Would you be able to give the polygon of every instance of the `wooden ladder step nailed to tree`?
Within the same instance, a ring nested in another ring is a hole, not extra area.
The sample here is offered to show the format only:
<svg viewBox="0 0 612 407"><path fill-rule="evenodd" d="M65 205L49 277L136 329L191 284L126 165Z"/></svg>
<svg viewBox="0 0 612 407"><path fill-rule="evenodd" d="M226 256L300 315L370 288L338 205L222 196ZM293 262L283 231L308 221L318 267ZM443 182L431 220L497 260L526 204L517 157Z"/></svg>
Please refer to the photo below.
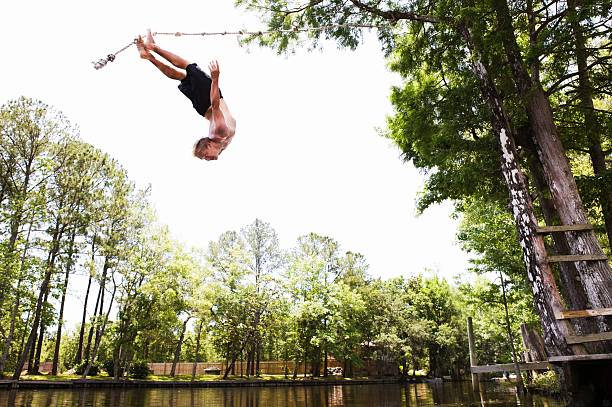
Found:
<svg viewBox="0 0 612 407"><path fill-rule="evenodd" d="M555 318L559 320L564 319L581 318L603 316L607 316L612 315L612 308L601 308L597 309L575 310L567 311L563 311Z"/></svg>
<svg viewBox="0 0 612 407"><path fill-rule="evenodd" d="M607 261L608 259L606 255L600 254L578 254L574 255L560 255L548 256L546 260L550 263L557 262L565 262L588 261Z"/></svg>
<svg viewBox="0 0 612 407"><path fill-rule="evenodd" d="M593 226L589 224L574 224L572 225L556 225L550 226L536 227L536 232L540 234L546 234L564 232L575 231L579 231L592 230Z"/></svg>
<svg viewBox="0 0 612 407"><path fill-rule="evenodd" d="M554 255L548 256L546 260L550 263L559 262L595 261L604 261L608 260L607 256L602 253L600 254L576 254ZM593 231L593 226L589 224L573 224L571 225L566 225L540 226L536 227L536 232L539 234L547 234L568 232Z"/></svg>
<svg viewBox="0 0 612 407"><path fill-rule="evenodd" d="M567 336L566 340L568 344L574 344L591 342L595 342L608 340L612 340L612 332L604 332L600 333L583 335L573 335Z"/></svg>

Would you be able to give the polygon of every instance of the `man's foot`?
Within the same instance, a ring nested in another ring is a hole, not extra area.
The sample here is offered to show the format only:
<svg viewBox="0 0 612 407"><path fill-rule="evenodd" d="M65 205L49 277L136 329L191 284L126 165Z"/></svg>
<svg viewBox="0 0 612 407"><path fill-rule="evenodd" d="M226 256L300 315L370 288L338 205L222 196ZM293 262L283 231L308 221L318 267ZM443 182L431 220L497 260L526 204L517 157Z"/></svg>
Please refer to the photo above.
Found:
<svg viewBox="0 0 612 407"><path fill-rule="evenodd" d="M152 56L150 52L146 49L145 44L141 36L138 36L138 37L136 41L136 46L139 52L141 58L144 59L150 60Z"/></svg>
<svg viewBox="0 0 612 407"><path fill-rule="evenodd" d="M145 43L144 41L144 46L146 50L150 51L154 51L156 44L154 40L153 36L150 29L147 29L147 33Z"/></svg>

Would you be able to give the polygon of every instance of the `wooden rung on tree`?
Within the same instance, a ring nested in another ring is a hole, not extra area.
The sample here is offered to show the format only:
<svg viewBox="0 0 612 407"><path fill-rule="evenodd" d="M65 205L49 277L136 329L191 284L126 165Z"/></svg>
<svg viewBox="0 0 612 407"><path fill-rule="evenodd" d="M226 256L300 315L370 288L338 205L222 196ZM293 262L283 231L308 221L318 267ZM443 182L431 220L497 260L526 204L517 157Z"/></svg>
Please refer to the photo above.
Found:
<svg viewBox="0 0 612 407"><path fill-rule="evenodd" d="M612 315L612 308L600 308L598 309L575 310L565 311L561 311L555 318L559 320L564 319L581 318L603 316Z"/></svg>
<svg viewBox="0 0 612 407"><path fill-rule="evenodd" d="M592 230L593 226L589 224L575 224L571 225L560 225L550 226L536 227L536 232L540 234L546 234L559 232L578 231Z"/></svg>
<svg viewBox="0 0 612 407"><path fill-rule="evenodd" d="M488 373L509 371L513 371L516 366L514 363L510 363L506 364L483 365L477 366L471 366L471 373ZM518 364L519 370L523 371L540 370L546 370L550 368L550 364L546 361L538 361L534 362L523 362Z"/></svg>
<svg viewBox="0 0 612 407"><path fill-rule="evenodd" d="M548 358L549 363L558 363L580 361L607 360L612 359L612 353L606 353L604 354L594 354L580 355L558 356L553 356Z"/></svg>
<svg viewBox="0 0 612 407"><path fill-rule="evenodd" d="M589 261L599 261L608 260L607 256L600 254L580 254L576 255L558 255L550 256L546 259L549 263L554 262L566 262Z"/></svg>
<svg viewBox="0 0 612 407"><path fill-rule="evenodd" d="M589 342L603 341L608 340L612 340L612 332L604 332L600 333L583 335L568 335L566 338L566 342L569 344L577 344Z"/></svg>

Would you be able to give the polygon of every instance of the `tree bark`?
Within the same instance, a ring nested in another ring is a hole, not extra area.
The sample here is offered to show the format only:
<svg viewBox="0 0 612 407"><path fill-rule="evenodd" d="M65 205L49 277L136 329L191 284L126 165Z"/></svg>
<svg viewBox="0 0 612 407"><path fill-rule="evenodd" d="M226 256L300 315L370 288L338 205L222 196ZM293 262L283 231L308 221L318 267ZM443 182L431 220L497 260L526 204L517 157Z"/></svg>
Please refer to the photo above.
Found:
<svg viewBox="0 0 612 407"><path fill-rule="evenodd" d="M199 355L201 343L200 341L201 339L201 334L204 321L202 320L201 319L198 329L196 343L195 355L194 362L192 370L192 379L190 380L194 381L195 379L196 374L197 370L197 364L199 360Z"/></svg>
<svg viewBox="0 0 612 407"><path fill-rule="evenodd" d="M510 13L506 0L493 0L492 2L497 18L498 28L513 75L514 80L526 109L538 152L550 190L562 224L568 225L588 223L580 196L554 122L549 100L539 84L531 79L525 67L517 44ZM612 271L607 261L576 262L583 287L589 301L588 306L594 308L612 308ZM593 231L584 232L567 232L568 244L572 250L571 254L603 254L602 249ZM608 325L604 318L598 318L599 331L608 331Z"/></svg>
<svg viewBox="0 0 612 407"><path fill-rule="evenodd" d="M192 318L190 316L183 322L181 331L176 348L175 349L173 363L171 369L170 375L171 377L175 377L176 371L176 367L180 359L180 354L188 321Z"/></svg>

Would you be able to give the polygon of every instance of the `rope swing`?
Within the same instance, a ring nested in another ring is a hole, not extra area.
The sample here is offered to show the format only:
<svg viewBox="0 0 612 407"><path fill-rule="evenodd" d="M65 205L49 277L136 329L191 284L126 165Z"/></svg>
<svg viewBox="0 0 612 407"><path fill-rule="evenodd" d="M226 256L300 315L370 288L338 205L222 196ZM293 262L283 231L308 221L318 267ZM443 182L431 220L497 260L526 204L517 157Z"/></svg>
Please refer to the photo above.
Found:
<svg viewBox="0 0 612 407"><path fill-rule="evenodd" d="M154 32L153 36L173 36L177 37L186 36L224 36L228 35L243 36L245 35L260 36L273 33L290 33L313 32L341 28L378 28L381 26L369 24L356 24L349 23L345 24L335 24L319 26L320 27L286 29L282 30L254 31L241 30L235 31L211 32L190 33L180 32ZM131 42L117 51L106 56L106 58L102 58L97 61L92 62L94 68L98 70L106 66L109 62L113 62L116 58L116 56L127 49L131 46L136 44L138 38L134 38Z"/></svg>

